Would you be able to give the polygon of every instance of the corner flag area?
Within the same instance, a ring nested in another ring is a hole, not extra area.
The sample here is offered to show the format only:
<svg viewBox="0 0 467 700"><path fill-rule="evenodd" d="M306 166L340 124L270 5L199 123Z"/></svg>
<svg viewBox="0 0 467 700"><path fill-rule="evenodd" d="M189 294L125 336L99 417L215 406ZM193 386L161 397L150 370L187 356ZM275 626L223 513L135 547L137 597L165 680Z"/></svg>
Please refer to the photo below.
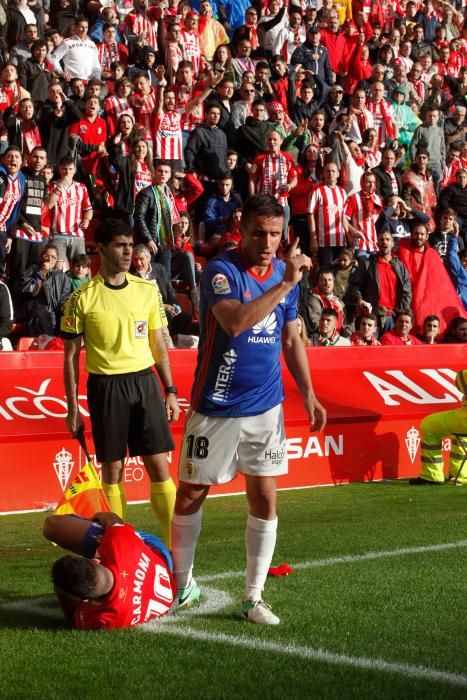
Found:
<svg viewBox="0 0 467 700"><path fill-rule="evenodd" d="M467 698L467 601L466 590L467 524L465 487L409 488L406 480L283 491L278 494L279 532L273 566L288 562L294 571L288 576L268 579L264 596L282 622L276 627L257 626L241 620L235 615L243 597L245 497L209 498L203 510L203 525L194 573L203 593L199 605L134 629L111 632L81 632L69 630L55 602L50 581L50 565L63 551L43 539L41 531L45 513L2 517L0 535L0 637L2 698L130 698L134 699L219 698L373 698ZM130 506L126 519L141 529L158 531L149 505Z"/></svg>

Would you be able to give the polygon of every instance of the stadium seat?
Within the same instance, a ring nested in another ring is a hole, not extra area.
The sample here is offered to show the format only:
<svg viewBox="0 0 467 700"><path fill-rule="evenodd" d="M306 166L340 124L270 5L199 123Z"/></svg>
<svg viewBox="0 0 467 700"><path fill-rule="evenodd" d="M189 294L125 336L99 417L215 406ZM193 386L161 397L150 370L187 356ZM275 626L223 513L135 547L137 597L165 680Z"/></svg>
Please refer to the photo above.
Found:
<svg viewBox="0 0 467 700"><path fill-rule="evenodd" d="M20 322L14 322L10 333L15 336L20 336L24 332L26 327L24 323Z"/></svg>
<svg viewBox="0 0 467 700"><path fill-rule="evenodd" d="M195 262L200 264L203 270L205 269L207 262L207 258L203 256L196 256L195 258Z"/></svg>
<svg viewBox="0 0 467 700"><path fill-rule="evenodd" d="M178 292L188 292L189 288L187 284L184 280L175 278L176 279L171 280L173 288Z"/></svg>
<svg viewBox="0 0 467 700"><path fill-rule="evenodd" d="M26 352L32 350L37 350L37 337L30 337L24 336L19 339L16 350L20 352Z"/></svg>
<svg viewBox="0 0 467 700"><path fill-rule="evenodd" d="M193 310L191 301L189 297L185 294L181 293L177 293L176 298L177 298L177 302L183 311L187 311L188 312L193 313Z"/></svg>

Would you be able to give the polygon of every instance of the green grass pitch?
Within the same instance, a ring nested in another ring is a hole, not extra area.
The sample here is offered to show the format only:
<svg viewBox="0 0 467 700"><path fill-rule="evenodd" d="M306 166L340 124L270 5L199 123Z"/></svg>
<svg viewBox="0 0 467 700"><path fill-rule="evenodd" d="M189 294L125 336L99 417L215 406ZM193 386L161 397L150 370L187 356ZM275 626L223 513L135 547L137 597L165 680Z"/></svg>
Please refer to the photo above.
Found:
<svg viewBox="0 0 467 700"><path fill-rule="evenodd" d="M398 481L281 492L278 497L279 529L274 564L288 562L295 568L292 576L268 580L264 598L281 618L279 627L260 627L237 620L235 613L243 593L245 497L211 498L205 505L195 573L204 593L200 608L172 615L145 628L106 633L73 632L65 626L54 605L49 582L49 565L62 552L41 538L42 513L0 518L0 698L134 698L194 698L281 698L375 698L467 698L467 568L466 487L409 488L406 482ZM157 532L150 505L130 506L127 519L139 527Z"/></svg>

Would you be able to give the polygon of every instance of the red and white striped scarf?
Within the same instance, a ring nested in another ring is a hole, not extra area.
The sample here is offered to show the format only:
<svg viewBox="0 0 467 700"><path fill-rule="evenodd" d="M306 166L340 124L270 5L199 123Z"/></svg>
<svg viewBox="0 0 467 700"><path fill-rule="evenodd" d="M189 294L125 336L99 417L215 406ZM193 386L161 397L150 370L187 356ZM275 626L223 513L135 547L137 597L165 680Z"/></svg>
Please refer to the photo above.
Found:
<svg viewBox="0 0 467 700"><path fill-rule="evenodd" d="M283 154L279 152L279 156L274 157L269 154L266 157L263 164L263 193L271 196L280 197L280 193L278 193L278 188L283 185L287 184L287 161ZM274 161L278 162L278 166L274 167Z"/></svg>
<svg viewBox="0 0 467 700"><path fill-rule="evenodd" d="M362 111L360 111L352 107L350 111L356 117L358 126L361 134L362 134L368 129L373 127L373 120L371 119L371 115L365 107Z"/></svg>
<svg viewBox="0 0 467 700"><path fill-rule="evenodd" d="M370 101L367 105L367 107L374 116L377 111L377 106L379 105L381 111L381 115L385 124L387 137L392 140L395 136L395 132L393 126L391 118L388 112L388 104L384 99L377 103Z"/></svg>
<svg viewBox="0 0 467 700"><path fill-rule="evenodd" d="M249 24L246 25L249 31L249 39L251 46L252 51L255 51L259 46L259 40L257 32L257 27L254 25L248 25Z"/></svg>
<svg viewBox="0 0 467 700"><path fill-rule="evenodd" d="M101 67L103 73L110 73L110 67L112 63L119 61L119 53L118 44L115 40L109 43L110 44L104 42L98 46L98 54L99 60Z"/></svg>
<svg viewBox="0 0 467 700"><path fill-rule="evenodd" d="M340 337L339 333L335 329L329 338L320 335L319 338L319 345L324 346L334 346L338 341Z"/></svg>
<svg viewBox="0 0 467 700"><path fill-rule="evenodd" d="M23 121L21 128L23 137L23 165L27 164L29 156L34 148L37 146L41 146L41 138L38 126L35 121Z"/></svg>

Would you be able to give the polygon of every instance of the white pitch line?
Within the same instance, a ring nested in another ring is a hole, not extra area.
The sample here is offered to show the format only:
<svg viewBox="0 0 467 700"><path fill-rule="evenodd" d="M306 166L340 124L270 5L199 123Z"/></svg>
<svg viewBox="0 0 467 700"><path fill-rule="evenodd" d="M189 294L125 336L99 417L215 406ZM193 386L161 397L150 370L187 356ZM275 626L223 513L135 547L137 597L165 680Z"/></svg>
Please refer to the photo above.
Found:
<svg viewBox="0 0 467 700"><path fill-rule="evenodd" d="M56 597L52 595L40 596L42 597L31 598L5 602L0 604L0 609L22 611L26 610L30 613L44 617L56 619L63 619L63 614L59 608Z"/></svg>
<svg viewBox="0 0 467 700"><path fill-rule="evenodd" d="M385 661L384 659L356 657L338 654L310 647L266 641L221 633L212 633L187 627L177 627L176 624L191 618L214 613L231 605L232 597L224 591L206 587L202 590L204 601L198 606L159 618L136 629L155 634L165 634L198 640L216 642L257 651L266 651L301 658L305 660L378 672L390 673L411 678L446 684L458 687L467 687L467 676L424 667ZM38 598L18 600L0 604L0 609L24 610L50 618L62 617L61 612L57 609L55 597L49 595Z"/></svg>
<svg viewBox="0 0 467 700"><path fill-rule="evenodd" d="M142 625L142 629L148 629L150 632L153 627L168 624L174 624L194 617L203 616L215 613L233 604L233 597L228 592L205 586L203 589L203 595L200 603L191 607L183 608L181 610L176 607L172 607L167 614Z"/></svg>
<svg viewBox="0 0 467 700"><path fill-rule="evenodd" d="M197 640L222 643L230 646L239 647L256 651L266 651L299 658L310 661L325 663L338 666L346 666L365 670L382 672L404 676L408 678L440 683L460 687L467 687L467 676L455 673L440 671L431 668L400 663L390 662L376 658L362 658L338 654L319 649L291 644L278 643L229 635L222 633L212 633L187 627L180 628L166 625L153 628L147 631Z"/></svg>
<svg viewBox="0 0 467 700"><path fill-rule="evenodd" d="M292 569L311 569L337 565L342 564L376 560L379 559L427 553L467 547L467 540L460 540L462 541L423 546L402 548L391 550L375 551L357 555L343 555L330 558L292 564ZM236 570L201 576L196 576L196 580L203 583L241 577L245 576L246 572Z"/></svg>

